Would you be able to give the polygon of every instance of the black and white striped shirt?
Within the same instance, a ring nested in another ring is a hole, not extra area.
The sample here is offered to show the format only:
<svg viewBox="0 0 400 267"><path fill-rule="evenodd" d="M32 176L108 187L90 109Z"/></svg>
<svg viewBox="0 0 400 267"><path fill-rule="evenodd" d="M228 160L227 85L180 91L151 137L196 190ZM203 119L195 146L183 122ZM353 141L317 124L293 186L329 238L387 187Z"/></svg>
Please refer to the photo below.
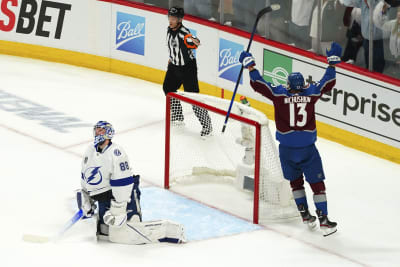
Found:
<svg viewBox="0 0 400 267"><path fill-rule="evenodd" d="M196 49L197 47L193 42L191 38L192 36L189 30L185 27L182 24L178 29L174 31L169 26L167 33L167 44L169 52L169 57L173 65L180 66L184 66L193 61L195 58L193 51L193 49Z"/></svg>

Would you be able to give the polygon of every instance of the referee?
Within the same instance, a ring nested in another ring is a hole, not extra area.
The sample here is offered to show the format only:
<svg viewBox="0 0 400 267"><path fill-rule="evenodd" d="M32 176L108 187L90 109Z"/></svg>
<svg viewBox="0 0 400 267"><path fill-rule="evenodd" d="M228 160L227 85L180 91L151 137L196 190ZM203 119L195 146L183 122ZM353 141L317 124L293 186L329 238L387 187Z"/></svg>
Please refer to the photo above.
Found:
<svg viewBox="0 0 400 267"><path fill-rule="evenodd" d="M165 78L163 85L163 89L165 94L172 92L176 92L182 84L185 92L199 93L199 88L197 74L197 66L195 57L193 51L195 49L200 45L200 40L191 34L189 30L181 24L184 16L184 12L183 8L173 7L169 9L168 14L169 26L167 32L167 42L169 53L168 69ZM202 127L201 136L207 136L211 134L212 130L211 120L207 110L200 108L196 106L192 106L194 113L199 120ZM178 99L171 99L171 107L172 115L171 120L174 125L183 125L184 117L181 104Z"/></svg>

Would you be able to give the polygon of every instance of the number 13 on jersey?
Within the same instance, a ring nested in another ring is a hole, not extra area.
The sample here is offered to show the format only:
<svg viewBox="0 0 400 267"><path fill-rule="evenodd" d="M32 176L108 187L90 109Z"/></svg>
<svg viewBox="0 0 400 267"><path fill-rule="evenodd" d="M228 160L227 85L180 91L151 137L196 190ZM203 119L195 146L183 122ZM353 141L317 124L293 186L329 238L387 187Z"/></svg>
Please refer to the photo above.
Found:
<svg viewBox="0 0 400 267"><path fill-rule="evenodd" d="M307 103L291 103L289 104L290 114L290 126L293 127L297 126L298 127L302 127L306 125L307 119L307 114L306 107Z"/></svg>

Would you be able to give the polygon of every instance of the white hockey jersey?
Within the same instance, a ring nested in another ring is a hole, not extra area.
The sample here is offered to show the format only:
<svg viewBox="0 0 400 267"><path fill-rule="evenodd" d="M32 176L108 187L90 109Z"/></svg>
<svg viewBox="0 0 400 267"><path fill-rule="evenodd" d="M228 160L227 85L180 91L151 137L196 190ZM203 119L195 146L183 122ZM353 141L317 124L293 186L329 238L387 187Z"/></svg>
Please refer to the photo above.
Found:
<svg viewBox="0 0 400 267"><path fill-rule="evenodd" d="M98 195L111 189L114 197L117 202L129 202L131 198L131 194L134 181L132 169L125 151L119 146L116 144L112 143L102 151L104 152L97 152L93 145L89 146L83 158L81 172L81 185L84 190L88 192L90 196Z"/></svg>

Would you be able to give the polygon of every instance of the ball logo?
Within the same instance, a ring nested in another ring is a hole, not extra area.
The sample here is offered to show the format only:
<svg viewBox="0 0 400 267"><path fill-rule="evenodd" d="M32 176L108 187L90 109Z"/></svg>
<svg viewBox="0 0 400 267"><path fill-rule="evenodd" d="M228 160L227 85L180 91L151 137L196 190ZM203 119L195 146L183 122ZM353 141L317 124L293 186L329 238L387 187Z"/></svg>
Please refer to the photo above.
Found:
<svg viewBox="0 0 400 267"><path fill-rule="evenodd" d="M91 167L87 169L86 170L84 173L82 178L84 179L87 184L92 185L97 185L101 183L102 181L102 174L100 170L101 167Z"/></svg>
<svg viewBox="0 0 400 267"><path fill-rule="evenodd" d="M140 16L131 15L126 13L119 12L117 13L116 36L116 49L122 51L142 55L144 55L145 43L145 18Z"/></svg>
<svg viewBox="0 0 400 267"><path fill-rule="evenodd" d="M239 60L240 55L244 48L243 45L221 38L220 37L219 54L219 67L218 71L219 73L219 77L233 82L236 82L241 68L241 64ZM243 79L242 77L239 84L243 84Z"/></svg>

